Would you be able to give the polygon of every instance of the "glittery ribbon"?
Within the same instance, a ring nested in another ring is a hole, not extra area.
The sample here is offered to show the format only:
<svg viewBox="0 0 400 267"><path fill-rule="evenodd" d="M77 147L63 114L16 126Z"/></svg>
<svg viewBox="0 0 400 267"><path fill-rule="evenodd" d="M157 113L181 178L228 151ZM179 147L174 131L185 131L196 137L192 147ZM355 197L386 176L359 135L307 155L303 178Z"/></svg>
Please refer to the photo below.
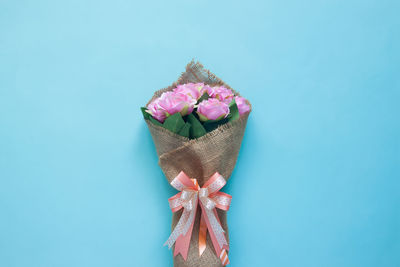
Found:
<svg viewBox="0 0 400 267"><path fill-rule="evenodd" d="M225 179L217 172L200 188L196 179L191 179L182 171L172 180L171 184L174 188L181 192L168 199L172 211L175 212L183 208L181 217L165 244L170 248L175 244L174 257L180 253L185 260L187 259L188 251L198 204L200 205L202 212L200 221L199 242L199 255L201 256L206 247L206 235L208 229L216 254L219 256L223 266L230 264L227 253L229 246L225 236L225 232L220 223L216 209L217 208L227 211L229 209L232 196L219 191L226 183Z"/></svg>

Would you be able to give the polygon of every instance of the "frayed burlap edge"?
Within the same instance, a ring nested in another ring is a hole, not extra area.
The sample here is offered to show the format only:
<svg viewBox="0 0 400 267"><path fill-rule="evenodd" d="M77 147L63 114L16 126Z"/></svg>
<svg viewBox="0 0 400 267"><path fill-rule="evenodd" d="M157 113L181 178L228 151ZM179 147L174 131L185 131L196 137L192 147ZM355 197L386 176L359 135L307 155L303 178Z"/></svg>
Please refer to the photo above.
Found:
<svg viewBox="0 0 400 267"><path fill-rule="evenodd" d="M223 86L233 91L235 95L240 96L239 92L236 91L232 88L226 83L214 74L209 71L209 70L204 68L204 66L199 62L192 61L186 65L186 71L181 73L181 74L177 81L173 82L170 86L163 88L154 92L153 97L147 102L146 107L152 101L160 96L163 92L171 91L179 85L191 82L194 83L204 83L209 85L214 86L218 85ZM195 79L187 79L190 73ZM201 72L201 76L195 73L196 71ZM206 75L208 78L204 79Z"/></svg>

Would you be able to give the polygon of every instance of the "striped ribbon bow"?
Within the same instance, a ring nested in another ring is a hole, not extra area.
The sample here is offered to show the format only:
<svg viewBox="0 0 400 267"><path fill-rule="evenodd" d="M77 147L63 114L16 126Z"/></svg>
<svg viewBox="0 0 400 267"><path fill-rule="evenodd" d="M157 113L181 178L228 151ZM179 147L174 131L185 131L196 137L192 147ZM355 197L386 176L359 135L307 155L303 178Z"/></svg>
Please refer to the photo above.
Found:
<svg viewBox="0 0 400 267"><path fill-rule="evenodd" d="M220 223L216 209L217 208L227 211L229 209L232 197L229 195L219 191L226 183L225 179L217 172L211 176L201 189L196 179L191 179L182 171L170 183L174 188L181 192L168 199L171 210L175 212L183 208L181 217L165 244L170 248L175 244L174 257L180 253L186 261L190 242L196 215L197 207L200 206L202 212L200 221L199 242L199 255L201 256L206 247L206 235L208 230L216 253L220 258L223 266L230 264L227 253L229 246L225 236L225 232Z"/></svg>

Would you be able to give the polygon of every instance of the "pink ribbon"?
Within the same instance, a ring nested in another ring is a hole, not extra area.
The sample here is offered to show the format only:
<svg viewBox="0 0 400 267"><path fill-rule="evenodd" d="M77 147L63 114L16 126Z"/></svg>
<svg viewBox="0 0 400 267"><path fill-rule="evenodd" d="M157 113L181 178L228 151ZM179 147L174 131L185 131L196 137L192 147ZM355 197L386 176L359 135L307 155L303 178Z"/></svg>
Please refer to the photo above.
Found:
<svg viewBox="0 0 400 267"><path fill-rule="evenodd" d="M227 253L229 246L225 236L225 232L220 223L216 209L217 208L227 211L229 209L232 196L219 191L226 183L225 179L217 172L200 188L196 179L190 179L182 170L171 182L172 186L181 192L168 199L172 211L175 212L183 208L181 217L165 244L170 248L175 244L174 257L180 253L185 261L187 257L192 233L198 205L200 205L202 212L200 224L200 229L205 222L207 227L202 227L208 230L216 253L220 258L223 265L229 264ZM205 235L199 238L199 256L203 253L206 245L205 242L206 231L200 231L200 235Z"/></svg>

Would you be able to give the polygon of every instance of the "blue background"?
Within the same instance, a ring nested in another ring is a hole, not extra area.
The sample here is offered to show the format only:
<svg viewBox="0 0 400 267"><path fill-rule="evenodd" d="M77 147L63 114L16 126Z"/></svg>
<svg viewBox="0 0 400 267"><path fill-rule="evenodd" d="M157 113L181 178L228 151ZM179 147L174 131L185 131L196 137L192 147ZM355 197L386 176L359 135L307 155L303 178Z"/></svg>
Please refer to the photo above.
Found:
<svg viewBox="0 0 400 267"><path fill-rule="evenodd" d="M193 57L197 59L250 100L254 108L249 120L235 172L225 190L234 197L228 218L231 231L231 266L388 267L400 266L400 107L400 34L399 1L376 0L302 1L137 1L6 1L2 0L0 8L0 267L172 266L171 252L163 244L169 235L171 213L166 199L176 192L168 184L157 164L157 157L151 137L139 110L157 89L170 85Z"/></svg>

